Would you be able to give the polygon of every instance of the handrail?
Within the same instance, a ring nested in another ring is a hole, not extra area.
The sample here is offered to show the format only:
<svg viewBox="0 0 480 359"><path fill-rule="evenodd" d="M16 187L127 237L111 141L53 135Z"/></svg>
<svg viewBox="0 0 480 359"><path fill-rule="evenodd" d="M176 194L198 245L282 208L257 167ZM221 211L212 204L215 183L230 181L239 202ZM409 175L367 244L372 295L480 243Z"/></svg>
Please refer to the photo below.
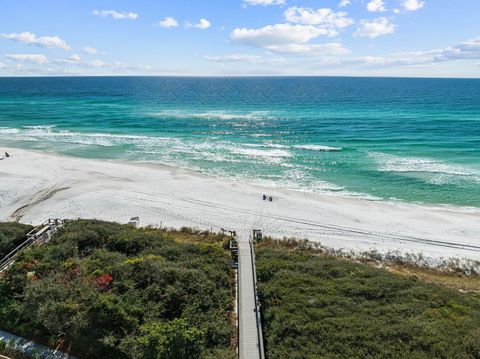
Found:
<svg viewBox="0 0 480 359"><path fill-rule="evenodd" d="M240 298L241 288L240 284L241 282L240 278L241 274L241 266L240 259L239 257L239 262L237 268L237 276L236 280L237 290L236 296L237 296L236 300L237 310L237 319L236 317L237 323L237 356L239 356L240 352L240 344L239 346L240 340Z"/></svg>
<svg viewBox="0 0 480 359"><path fill-rule="evenodd" d="M23 247L25 247L32 243L33 242L33 238L29 238L23 242L6 255L0 262L0 264L9 259L12 257L14 257L16 253L23 249Z"/></svg>
<svg viewBox="0 0 480 359"><path fill-rule="evenodd" d="M253 246L253 242L250 238L249 244L251 255L251 259L253 278L254 295L256 315L257 326L257 333L259 348L260 359L264 359L265 357L263 342L263 335L262 331L261 318L260 307L257 292L257 280L256 273L255 258Z"/></svg>
<svg viewBox="0 0 480 359"><path fill-rule="evenodd" d="M4 257L0 261L0 272L2 272L10 266L18 254L22 251L28 248L46 236L48 240L52 234L54 234L67 220L53 219L49 219L40 225L31 230L27 235L27 239L11 251Z"/></svg>
<svg viewBox="0 0 480 359"><path fill-rule="evenodd" d="M78 359L74 356L55 349L42 345L32 341L4 331L0 330L0 343L4 342L3 343L7 344L7 347L12 349L16 352L23 353L27 357L43 358L56 359ZM2 356L0 354L0 359ZM9 357L2 357L5 358Z"/></svg>

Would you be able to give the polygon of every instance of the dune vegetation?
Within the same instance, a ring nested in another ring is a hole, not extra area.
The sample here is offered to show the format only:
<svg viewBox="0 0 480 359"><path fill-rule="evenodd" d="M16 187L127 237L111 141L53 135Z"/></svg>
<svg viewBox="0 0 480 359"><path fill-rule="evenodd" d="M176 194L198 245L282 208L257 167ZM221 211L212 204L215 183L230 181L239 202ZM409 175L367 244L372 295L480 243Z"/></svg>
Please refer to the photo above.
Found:
<svg viewBox="0 0 480 359"><path fill-rule="evenodd" d="M256 254L257 274L262 313L265 347L268 358L454 358L480 358L480 292L463 293L459 290L426 282L413 275L398 274L371 265L333 256L320 249L313 249L304 242L266 240L257 245Z"/></svg>
<svg viewBox="0 0 480 359"><path fill-rule="evenodd" d="M18 223L14 222L9 222L5 223L0 223L0 259L6 255L25 240L25 236L32 228L31 226Z"/></svg>
<svg viewBox="0 0 480 359"><path fill-rule="evenodd" d="M224 246L225 238L221 235L187 229L174 231L145 228L140 229L107 222L79 220L69 223L57 233L47 245L34 247L21 254L8 273L0 279L0 328L16 334L71 353L82 358L233 358L235 354L231 344L234 330L231 322L232 300L230 257Z"/></svg>
<svg viewBox="0 0 480 359"><path fill-rule="evenodd" d="M31 248L21 254L9 271L0 278L0 328L18 335L73 354L81 358L139 358L235 358L235 331L232 318L233 298L230 253L225 250L228 240L225 236L185 228L181 230L138 229L128 226L92 220L71 221L56 234L48 244ZM267 358L480 358L480 276L450 273L407 265L389 265L344 258L310 242L288 240L278 241L267 238L256 245L256 258L258 285ZM30 227L16 224L0 224L0 239L10 247L21 240Z"/></svg>

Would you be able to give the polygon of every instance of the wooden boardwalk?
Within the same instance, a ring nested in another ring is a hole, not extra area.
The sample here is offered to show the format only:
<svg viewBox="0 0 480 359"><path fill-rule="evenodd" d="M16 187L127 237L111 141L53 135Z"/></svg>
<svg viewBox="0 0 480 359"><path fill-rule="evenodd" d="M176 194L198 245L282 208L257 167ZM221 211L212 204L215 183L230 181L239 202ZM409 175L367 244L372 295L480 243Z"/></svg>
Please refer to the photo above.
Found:
<svg viewBox="0 0 480 359"><path fill-rule="evenodd" d="M256 289L256 277L255 264L252 241L246 238L240 238L238 242L239 250L238 277L237 295L238 301L239 351L239 359L264 359L264 354L262 332L257 294Z"/></svg>
<svg viewBox="0 0 480 359"><path fill-rule="evenodd" d="M44 346L15 335L0 330L0 342L2 342L8 347L26 355L26 356L34 358L51 359L77 359L76 357ZM2 358L1 354L0 358Z"/></svg>
<svg viewBox="0 0 480 359"><path fill-rule="evenodd" d="M49 219L39 226L35 228L26 235L26 240L14 249L3 258L0 258L0 273L6 271L12 265L16 258L21 252L30 247L37 244L42 244L48 242L51 236L60 228L67 222L67 220L55 219Z"/></svg>

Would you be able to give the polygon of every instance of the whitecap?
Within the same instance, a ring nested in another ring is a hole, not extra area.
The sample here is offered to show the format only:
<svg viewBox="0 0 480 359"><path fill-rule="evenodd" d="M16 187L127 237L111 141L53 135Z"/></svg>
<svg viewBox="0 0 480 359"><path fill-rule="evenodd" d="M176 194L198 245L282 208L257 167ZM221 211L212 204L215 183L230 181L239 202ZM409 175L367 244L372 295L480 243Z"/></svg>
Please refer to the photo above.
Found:
<svg viewBox="0 0 480 359"><path fill-rule="evenodd" d="M246 143L241 145L246 147L261 148L268 148L283 149L287 149L291 147L285 145L268 142L264 143Z"/></svg>
<svg viewBox="0 0 480 359"><path fill-rule="evenodd" d="M271 112L265 111L252 111L248 112L217 110L196 111L174 110L165 110L150 114L152 116L162 118L176 118L180 119L189 118L195 118L213 120L255 120L268 118L272 118Z"/></svg>
<svg viewBox="0 0 480 359"><path fill-rule="evenodd" d="M293 156L290 152L283 150L278 149L268 150L262 150L247 148L237 148L233 150L234 153L246 156L253 157L261 157L282 158L286 158L293 157Z"/></svg>
<svg viewBox="0 0 480 359"><path fill-rule="evenodd" d="M53 125L26 125L21 127L24 129L39 130L45 129L46 130L50 130L57 126Z"/></svg>
<svg viewBox="0 0 480 359"><path fill-rule="evenodd" d="M367 155L377 161L377 169L382 172L391 172L417 174L416 177L424 180L429 183L438 185L455 183L459 181L465 181L469 182L480 183L480 170L478 169L428 158L410 157L404 157L382 153L371 152ZM426 176L421 174L428 174Z"/></svg>
<svg viewBox="0 0 480 359"><path fill-rule="evenodd" d="M321 151L325 152L336 151L340 151L343 149L339 147L333 147L321 145L295 145L297 146L292 146L296 149L306 150L315 151Z"/></svg>
<svg viewBox="0 0 480 359"><path fill-rule="evenodd" d="M0 127L0 134L15 134L20 133L20 130L16 128L4 127Z"/></svg>

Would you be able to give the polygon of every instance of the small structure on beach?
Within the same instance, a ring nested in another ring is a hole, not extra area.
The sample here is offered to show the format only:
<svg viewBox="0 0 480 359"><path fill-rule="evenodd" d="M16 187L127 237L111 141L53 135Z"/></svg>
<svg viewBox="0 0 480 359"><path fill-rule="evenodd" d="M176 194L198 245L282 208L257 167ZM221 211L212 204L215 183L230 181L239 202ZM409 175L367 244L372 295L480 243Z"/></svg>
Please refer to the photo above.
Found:
<svg viewBox="0 0 480 359"><path fill-rule="evenodd" d="M231 239L229 242L229 248L231 252L232 260L232 268L237 269L238 267L238 255L239 251L238 244L237 235L236 231L232 230L228 230L221 227L221 231L223 235L229 234L227 235L229 235Z"/></svg>
<svg viewBox="0 0 480 359"><path fill-rule="evenodd" d="M231 241L230 239L229 248L231 252L232 260L232 268L237 269L238 267L238 252L239 254L238 242L236 238L233 238Z"/></svg>
<svg viewBox="0 0 480 359"><path fill-rule="evenodd" d="M223 235L226 235L228 232L228 235L232 238L236 238L237 234L235 230L228 230L226 229L222 228L220 229Z"/></svg>
<svg viewBox="0 0 480 359"><path fill-rule="evenodd" d="M140 221L138 216L136 217L131 217L129 222L127 223L131 226L135 227L135 228L139 227L139 223Z"/></svg>
<svg viewBox="0 0 480 359"><path fill-rule="evenodd" d="M258 241L262 240L263 236L262 231L259 229L254 229L253 232L253 236L252 234L253 240L258 242Z"/></svg>

